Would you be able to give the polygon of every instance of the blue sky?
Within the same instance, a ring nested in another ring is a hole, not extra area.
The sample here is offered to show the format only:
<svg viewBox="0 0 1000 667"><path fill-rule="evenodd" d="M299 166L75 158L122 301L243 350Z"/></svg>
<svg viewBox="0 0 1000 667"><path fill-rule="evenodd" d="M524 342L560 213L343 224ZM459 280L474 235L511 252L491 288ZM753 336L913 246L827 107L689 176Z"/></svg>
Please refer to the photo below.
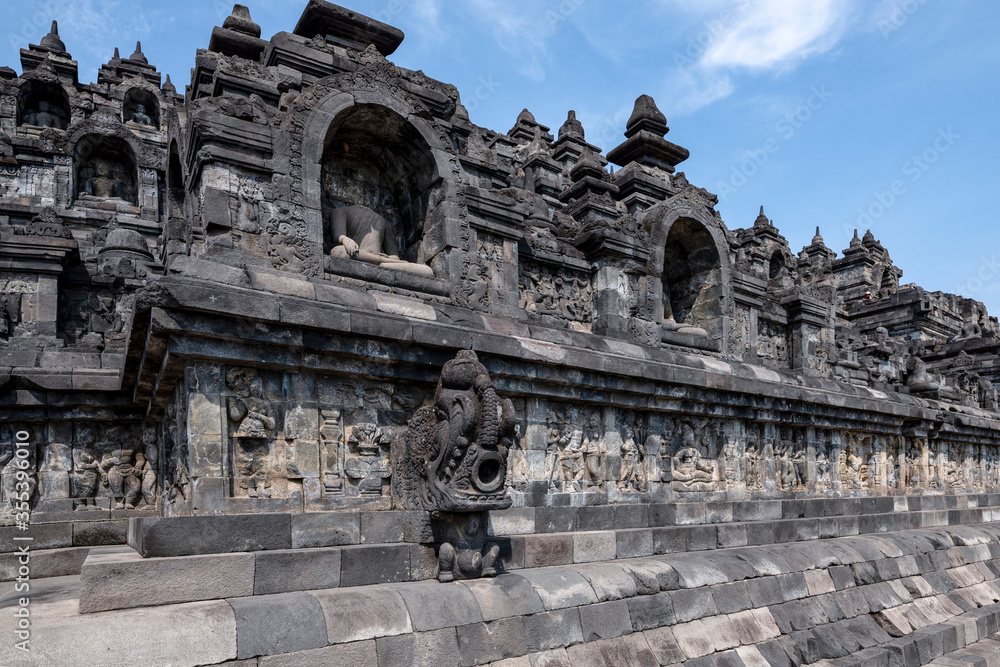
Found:
<svg viewBox="0 0 1000 667"><path fill-rule="evenodd" d="M996 110L1000 104L1000 3L987 0L669 0L343 0L342 5L401 27L408 36L392 60L457 86L474 122L501 131L509 130L521 108L528 107L540 122L557 129L574 108L591 142L607 150L619 143L635 97L644 93L654 96L672 128L668 138L690 149L692 157L680 166L692 182L720 194L720 211L729 228L750 226L761 203L796 251L809 242L818 224L828 245L838 251L847 247L853 227L871 228L904 272L903 282L916 282L931 290L958 292L985 301L992 314L1000 314L1000 190L997 186L1000 127ZM141 38L145 54L183 90L197 48L207 47L212 27L221 24L233 5L222 0L35 0L3 4L7 32L0 63L19 68L17 48L39 40L55 17L68 49L79 62L83 81L91 81L117 45L126 57ZM246 0L265 37L294 27L306 0Z"/></svg>

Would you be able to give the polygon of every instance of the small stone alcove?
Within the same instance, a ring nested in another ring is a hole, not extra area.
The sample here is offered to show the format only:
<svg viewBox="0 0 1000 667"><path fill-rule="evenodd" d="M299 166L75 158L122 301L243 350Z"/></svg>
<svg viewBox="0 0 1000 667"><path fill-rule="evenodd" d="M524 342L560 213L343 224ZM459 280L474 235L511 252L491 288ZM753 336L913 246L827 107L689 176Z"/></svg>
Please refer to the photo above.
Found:
<svg viewBox="0 0 1000 667"><path fill-rule="evenodd" d="M712 331L722 318L721 293L722 272L720 256L711 233L699 222L690 218L680 218L672 224L666 238L662 276L663 292L664 320L668 321L672 318L674 322Z"/></svg>
<svg viewBox="0 0 1000 667"><path fill-rule="evenodd" d="M159 103L156 97L151 91L141 88L132 88L127 91L124 99L122 108L123 112L122 118L123 122L131 121L154 128L159 129L160 123Z"/></svg>
<svg viewBox="0 0 1000 667"><path fill-rule="evenodd" d="M132 149L125 141L117 137L94 135L85 135L77 144L74 151L75 177L75 192L78 199L90 198L105 199L119 198L134 205L138 203L137 168Z"/></svg>
<svg viewBox="0 0 1000 667"><path fill-rule="evenodd" d="M435 162L429 146L423 138L403 117L391 110L377 105L358 105L343 112L333 123L327 136L322 163L322 209L324 225L324 253L328 254L335 244L328 223L332 211L335 207L358 205L372 209L389 221L395 230L401 258L407 261L421 263L420 242L432 187L437 179Z"/></svg>
<svg viewBox="0 0 1000 667"><path fill-rule="evenodd" d="M69 98L64 89L56 83L29 81L21 88L18 107L18 124L40 127L46 127L64 130L68 127L71 115Z"/></svg>

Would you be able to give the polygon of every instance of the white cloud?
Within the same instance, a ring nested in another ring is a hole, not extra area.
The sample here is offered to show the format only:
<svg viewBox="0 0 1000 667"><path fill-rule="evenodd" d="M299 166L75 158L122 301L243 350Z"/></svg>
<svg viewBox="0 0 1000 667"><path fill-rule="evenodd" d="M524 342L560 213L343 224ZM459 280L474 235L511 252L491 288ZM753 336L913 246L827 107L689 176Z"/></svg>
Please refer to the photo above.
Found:
<svg viewBox="0 0 1000 667"><path fill-rule="evenodd" d="M576 11L587 0L562 0L558 2L544 2L517 0L472 0L471 5L480 18L492 26L494 37L501 48L512 57L513 63L524 76L536 82L543 82L546 77L543 62L547 55L547 41Z"/></svg>
<svg viewBox="0 0 1000 667"><path fill-rule="evenodd" d="M812 0L805 2L798 0L747 0L740 9L735 10L735 18L707 48L699 64L705 67L738 67L757 69L793 64L812 55L825 52L835 45L846 29L853 2L849 0Z"/></svg>

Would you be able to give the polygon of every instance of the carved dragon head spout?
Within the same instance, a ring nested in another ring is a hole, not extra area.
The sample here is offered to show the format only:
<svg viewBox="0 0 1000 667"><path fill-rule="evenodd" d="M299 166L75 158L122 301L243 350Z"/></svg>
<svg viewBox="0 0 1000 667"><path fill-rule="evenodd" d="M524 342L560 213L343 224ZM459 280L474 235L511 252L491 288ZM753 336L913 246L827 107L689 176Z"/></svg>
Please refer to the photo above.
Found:
<svg viewBox="0 0 1000 667"><path fill-rule="evenodd" d="M409 423L402 460L398 462L399 497L406 507L447 512L473 512L508 508L512 504L505 485L508 451L514 436L514 411L510 400L498 398L488 373L472 350L461 350L455 358L444 365L435 396L435 405L417 410Z"/></svg>

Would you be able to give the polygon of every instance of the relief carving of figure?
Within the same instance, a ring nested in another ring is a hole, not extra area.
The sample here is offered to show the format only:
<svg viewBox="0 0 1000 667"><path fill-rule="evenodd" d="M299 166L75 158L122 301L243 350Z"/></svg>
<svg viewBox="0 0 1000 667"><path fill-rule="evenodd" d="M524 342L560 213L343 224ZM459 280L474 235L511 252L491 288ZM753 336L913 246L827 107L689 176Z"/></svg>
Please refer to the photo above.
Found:
<svg viewBox="0 0 1000 667"><path fill-rule="evenodd" d="M591 414L583 445L587 487L599 490L603 490L605 486L603 468L604 447L600 424L600 415L596 412Z"/></svg>
<svg viewBox="0 0 1000 667"><path fill-rule="evenodd" d="M580 483L583 479L584 469L584 454L582 450L583 431L577 427L573 427L568 434L563 436L560 441L563 446L559 452L559 460L562 476L562 492L580 492Z"/></svg>
<svg viewBox="0 0 1000 667"><path fill-rule="evenodd" d="M817 454L816 460L817 482L817 489L828 489L830 485L830 463L825 452L822 451Z"/></svg>
<svg viewBox="0 0 1000 667"><path fill-rule="evenodd" d="M92 430L86 427L78 432L78 444L73 450L73 471L70 475L70 486L71 496L76 499L75 508L88 509L96 508L95 501L101 469L100 465L91 449L95 440Z"/></svg>
<svg viewBox="0 0 1000 667"><path fill-rule="evenodd" d="M561 479L560 468L558 464L559 458L560 444L563 439L562 432L556 420L555 415L550 414L547 419L547 439L546 454L548 489L551 492L556 492Z"/></svg>
<svg viewBox="0 0 1000 667"><path fill-rule="evenodd" d="M745 456L746 485L748 490L760 490L762 487L762 479L760 467L760 456L756 439L750 439L746 447Z"/></svg>
<svg viewBox="0 0 1000 667"><path fill-rule="evenodd" d="M334 257L354 259L372 264L405 271L433 278L433 272L429 266L409 262L400 258L395 231L389 221L375 211L364 206L351 205L334 208L330 215L330 229L335 244L330 254Z"/></svg>
<svg viewBox="0 0 1000 667"><path fill-rule="evenodd" d="M239 371L231 371L227 376L227 384L237 394L228 400L228 418L238 425L233 433L236 475L241 478L239 484L241 489L245 489L249 498L271 498L271 482L269 478L269 432L273 432L277 425L270 402L263 397L263 382L256 374Z"/></svg>
<svg viewBox="0 0 1000 667"><path fill-rule="evenodd" d="M133 451L119 448L105 454L100 463L102 482L107 484L116 503L114 509L133 509L141 490L141 483L137 476L137 470L133 463Z"/></svg>
<svg viewBox="0 0 1000 667"><path fill-rule="evenodd" d="M673 458L672 487L680 491L714 491L714 467L711 461L704 459L696 444L694 430L689 424L685 424L682 429L682 447Z"/></svg>
<svg viewBox="0 0 1000 667"><path fill-rule="evenodd" d="M626 426L624 432L623 441L621 447L621 469L618 486L619 491L624 492L633 491L637 491L637 484L638 448L636 444L633 431L631 427Z"/></svg>
<svg viewBox="0 0 1000 667"><path fill-rule="evenodd" d="M229 407L230 419L239 422L239 426L234 436L238 438L257 439L264 439L268 437L267 430L273 430L277 424L271 413L269 402L263 398L263 384L259 377L253 377L249 384L249 396L243 397L237 397L230 401Z"/></svg>

